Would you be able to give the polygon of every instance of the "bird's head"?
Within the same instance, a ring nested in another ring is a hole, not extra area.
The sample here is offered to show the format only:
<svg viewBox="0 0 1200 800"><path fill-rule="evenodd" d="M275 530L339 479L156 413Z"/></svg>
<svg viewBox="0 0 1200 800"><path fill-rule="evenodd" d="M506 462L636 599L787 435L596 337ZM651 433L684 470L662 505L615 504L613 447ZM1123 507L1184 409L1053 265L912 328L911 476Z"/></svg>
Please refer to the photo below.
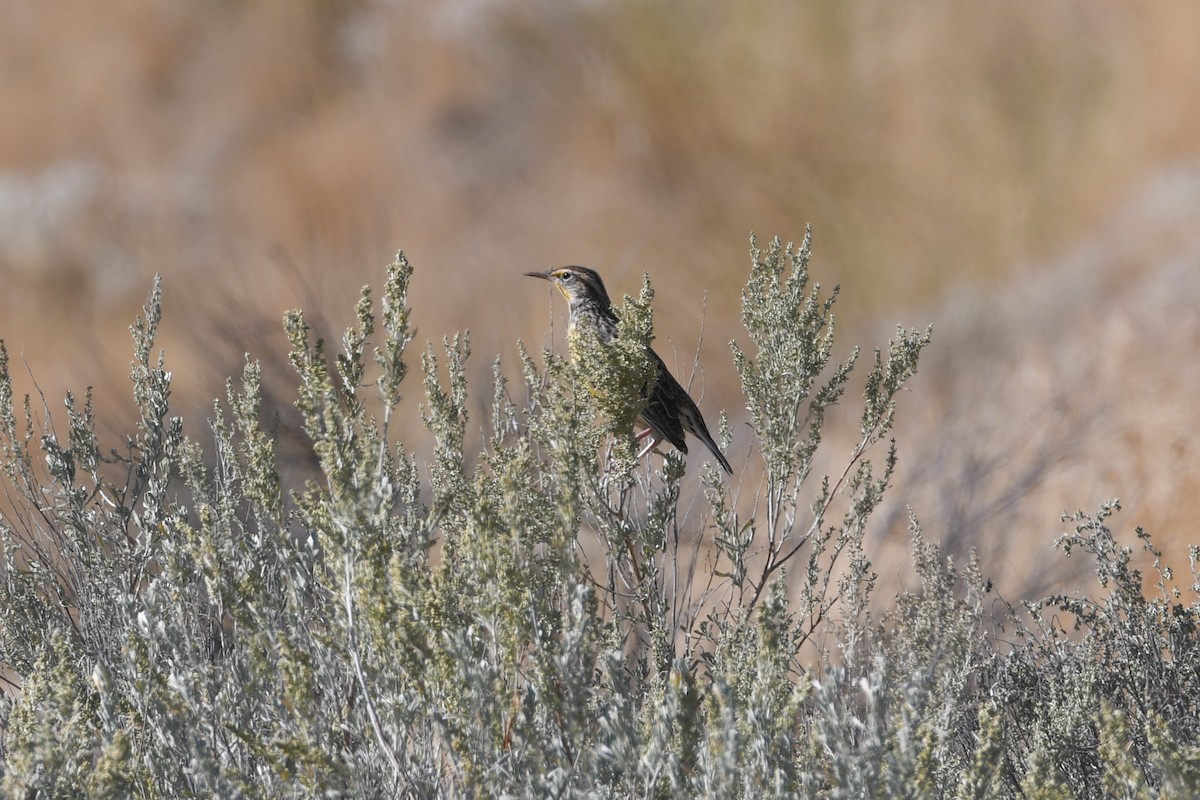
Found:
<svg viewBox="0 0 1200 800"><path fill-rule="evenodd" d="M542 272L529 272L524 275L545 279L554 284L563 294L571 305L589 301L598 303L606 309L611 305L606 289L598 273L590 268L579 266L566 266Z"/></svg>

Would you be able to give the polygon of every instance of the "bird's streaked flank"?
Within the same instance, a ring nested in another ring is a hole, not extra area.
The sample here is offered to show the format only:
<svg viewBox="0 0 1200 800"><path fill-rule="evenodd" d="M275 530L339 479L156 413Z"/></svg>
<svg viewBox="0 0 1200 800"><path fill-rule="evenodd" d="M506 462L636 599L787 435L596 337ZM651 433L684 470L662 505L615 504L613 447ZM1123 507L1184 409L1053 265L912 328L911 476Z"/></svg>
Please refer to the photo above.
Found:
<svg viewBox="0 0 1200 800"><path fill-rule="evenodd" d="M638 454L638 459L665 441L687 454L685 431L697 437L712 453L726 472L732 474L731 466L714 441L696 404L668 370L665 364L653 349L647 347L656 375L639 418L648 426L634 437L637 441L649 436L650 440ZM541 272L529 272L525 275L551 281L563 294L569 302L568 337L570 341L583 331L593 333L601 344L609 343L616 337L618 321L601 278L593 269L579 266L568 266Z"/></svg>

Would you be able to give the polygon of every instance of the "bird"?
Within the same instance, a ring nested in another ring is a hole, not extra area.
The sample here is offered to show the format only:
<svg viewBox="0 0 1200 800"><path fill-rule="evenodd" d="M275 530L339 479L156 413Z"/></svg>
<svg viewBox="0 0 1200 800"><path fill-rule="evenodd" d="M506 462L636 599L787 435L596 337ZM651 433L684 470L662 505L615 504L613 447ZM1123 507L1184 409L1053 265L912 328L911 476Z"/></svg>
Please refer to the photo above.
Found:
<svg viewBox="0 0 1200 800"><path fill-rule="evenodd" d="M639 415L646 428L634 437L637 442L649 436L649 441L637 455L639 459L666 441L685 454L689 451L685 439L685 431L699 439L715 457L724 471L732 476L730 464L711 436L701 413L693 400L669 371L663 361L653 349L648 347L648 354L655 372L653 386L649 389L645 407ZM584 329L594 332L601 345L610 342L617 336L618 321L602 279L594 269L581 266L566 266L539 272L525 272L526 276L547 280L559 289L569 303L568 338L572 338Z"/></svg>

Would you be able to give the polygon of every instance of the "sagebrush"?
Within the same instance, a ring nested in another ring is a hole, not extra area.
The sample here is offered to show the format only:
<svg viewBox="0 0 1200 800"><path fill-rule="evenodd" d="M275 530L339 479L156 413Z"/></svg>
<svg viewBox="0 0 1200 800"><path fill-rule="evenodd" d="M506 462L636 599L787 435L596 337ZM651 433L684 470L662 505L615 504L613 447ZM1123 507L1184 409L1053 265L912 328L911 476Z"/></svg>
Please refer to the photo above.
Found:
<svg viewBox="0 0 1200 800"><path fill-rule="evenodd" d="M134 327L133 395L141 422L121 448L106 451L97 440L91 398L66 397L66 429L15 405L6 352L0 345L0 455L9 493L0 533L4 549L0 659L11 677L1 718L4 796L203 797L1109 797L1190 796L1200 792L1200 668L1195 577L1184 591L1165 565L1151 595L1108 526L1115 503L1075 518L1060 547L1096 560L1097 590L1010 606L992 595L981 564L952 565L911 525L917 591L898 595L882 617L869 612L875 577L863 538L897 461L891 430L898 393L914 373L931 332L902 330L862 368L858 349L834 359L834 292L810 281L808 236L800 245L755 246L743 295L744 340L731 343L749 424L738 429L743 477L728 482L708 463L690 483L678 453L635 463L628 430L606 423L585 378L600 369L632 369L652 337L649 282L622 306L619 342L600 366L519 349L520 389L515 391L497 359L487 420L469 419L466 332L421 352L422 418L434 442L420 459L392 430L410 364L409 264L401 254L389 267L378 310L367 288L336 353L315 339L298 310L285 318L304 425L320 474L301 488L284 486L254 359L213 410L209 448L188 437L169 406L171 375L154 346L163 299L157 284ZM831 475L815 472L827 411L859 386L860 436Z"/></svg>

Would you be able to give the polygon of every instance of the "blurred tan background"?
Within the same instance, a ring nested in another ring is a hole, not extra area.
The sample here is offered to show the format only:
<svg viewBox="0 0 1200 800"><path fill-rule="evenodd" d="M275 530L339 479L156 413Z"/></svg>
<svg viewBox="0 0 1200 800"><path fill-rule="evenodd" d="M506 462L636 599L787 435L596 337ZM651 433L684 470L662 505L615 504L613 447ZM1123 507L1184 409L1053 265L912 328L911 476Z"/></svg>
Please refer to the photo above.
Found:
<svg viewBox="0 0 1200 800"><path fill-rule="evenodd" d="M167 293L163 343L176 378L177 405L195 435L246 351L262 359L286 431L292 384L280 322L284 310L301 305L322 334L337 339L362 284L381 285L384 265L402 248L416 266L412 295L419 343L470 328L478 410L485 408L491 360L498 353L511 371L518 337L540 349L563 307L520 272L573 262L599 268L614 295L636 291L645 270L655 284L657 348L686 381L698 345L703 367L693 386L712 425L723 407L735 425L734 465L754 464L726 342L736 335L749 231L799 240L810 222L815 236L814 278L842 286L841 341L881 347L896 325L935 324L934 344L899 411L900 474L868 547L885 581L907 581L906 505L950 554L980 547L986 571L1010 598L1075 579L1050 552L1059 512L1123 497L1122 529L1144 524L1183 569L1188 541L1200 541L1200 403L1200 47L1200 5L1182 0L1134 7L1086 2L1016 3L657 0L399 2L386 0L67 0L0 4L0 328L23 389L32 386L22 356L57 415L63 390L94 385L108 437L130 426L128 326L159 271ZM426 447L412 400L405 438L419 451Z"/></svg>

